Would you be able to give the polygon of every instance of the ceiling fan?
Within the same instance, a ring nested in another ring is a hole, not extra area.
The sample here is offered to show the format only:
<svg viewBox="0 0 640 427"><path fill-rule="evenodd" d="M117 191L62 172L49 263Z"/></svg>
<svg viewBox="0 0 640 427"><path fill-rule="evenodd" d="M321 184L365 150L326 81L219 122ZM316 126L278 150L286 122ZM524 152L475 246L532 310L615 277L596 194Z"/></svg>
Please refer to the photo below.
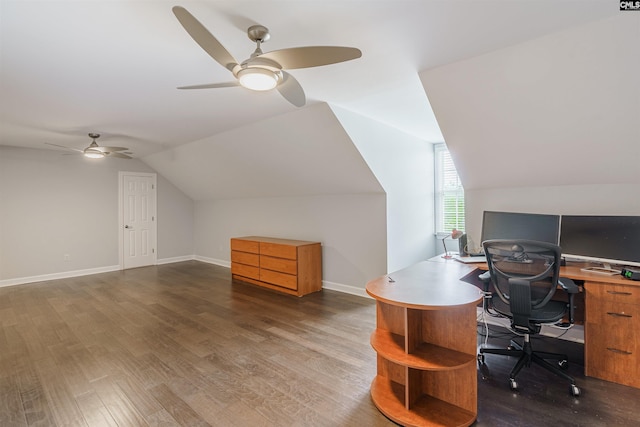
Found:
<svg viewBox="0 0 640 427"><path fill-rule="evenodd" d="M93 140L89 146L84 149L78 149L55 144L47 143L46 144L71 150L82 153L85 157L92 158L115 157L129 159L131 159L129 149L125 147L112 147L98 146L96 141L100 136L100 134L94 133L89 133L88 136Z"/></svg>
<svg viewBox="0 0 640 427"><path fill-rule="evenodd" d="M284 70L322 66L352 60L361 57L361 51L357 48L333 46L314 46L290 48L263 53L260 45L270 39L269 29L260 25L254 25L248 28L247 33L249 38L256 43L257 47L248 59L239 63L211 33L190 13L181 6L176 6L171 9L180 23L193 39L216 61L231 72L238 81L178 87L181 89L197 89L241 86L253 90L262 91L276 89L288 101L299 108L306 103L304 90L295 78Z"/></svg>

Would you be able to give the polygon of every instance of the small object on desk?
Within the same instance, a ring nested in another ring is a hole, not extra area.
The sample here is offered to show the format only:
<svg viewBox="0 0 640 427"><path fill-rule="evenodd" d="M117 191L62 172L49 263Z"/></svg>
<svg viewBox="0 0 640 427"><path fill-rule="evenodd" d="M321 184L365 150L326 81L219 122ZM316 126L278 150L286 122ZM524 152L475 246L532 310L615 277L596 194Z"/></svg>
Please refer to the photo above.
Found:
<svg viewBox="0 0 640 427"><path fill-rule="evenodd" d="M441 258L450 259L454 256L449 253L449 252L446 246L445 241L447 238L455 239L453 240L460 238L464 233L461 231L454 228L450 234L446 236L442 239L443 246L445 250L445 255L441 256L443 257Z"/></svg>
<svg viewBox="0 0 640 427"><path fill-rule="evenodd" d="M622 271L604 267L585 267L580 269L582 270L580 271L591 273L602 275L615 276L613 275L621 274L621 272Z"/></svg>
<svg viewBox="0 0 640 427"><path fill-rule="evenodd" d="M640 269L634 269L627 267L626 267L622 269L621 274L624 277L628 279L639 281L640 279Z"/></svg>
<svg viewBox="0 0 640 427"><path fill-rule="evenodd" d="M485 255L473 256L466 256L454 255L453 258L457 261L467 264L468 263L482 263L486 262L486 258Z"/></svg>

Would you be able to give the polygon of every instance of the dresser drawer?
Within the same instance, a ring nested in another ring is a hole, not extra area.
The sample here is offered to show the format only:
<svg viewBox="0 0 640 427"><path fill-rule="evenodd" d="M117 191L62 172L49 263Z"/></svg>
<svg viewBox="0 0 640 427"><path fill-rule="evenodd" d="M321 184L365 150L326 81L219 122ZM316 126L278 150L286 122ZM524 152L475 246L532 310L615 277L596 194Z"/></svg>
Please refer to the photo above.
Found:
<svg viewBox="0 0 640 427"><path fill-rule="evenodd" d="M256 241L247 240L231 238L231 249L233 250L251 253L258 254L260 253L260 243Z"/></svg>
<svg viewBox="0 0 640 427"><path fill-rule="evenodd" d="M275 243L265 242L260 242L260 254L274 257L295 260L297 257L297 247L292 245L288 245Z"/></svg>
<svg viewBox="0 0 640 427"><path fill-rule="evenodd" d="M260 280L264 282L272 284L293 290L297 290L297 277L293 275L278 272L264 269L260 269Z"/></svg>
<svg viewBox="0 0 640 427"><path fill-rule="evenodd" d="M232 262L231 265L231 272L233 275L237 275L257 280L260 280L260 271L259 267L253 266Z"/></svg>
<svg viewBox="0 0 640 427"><path fill-rule="evenodd" d="M236 251L235 250L231 252L231 261L247 265L258 267L260 266L260 257L258 254Z"/></svg>
<svg viewBox="0 0 640 427"><path fill-rule="evenodd" d="M599 301L610 301L624 303L636 304L640 305L640 286L611 284L606 284L591 282L585 282L585 289L587 293L587 298L595 298Z"/></svg>
<svg viewBox="0 0 640 427"><path fill-rule="evenodd" d="M298 274L297 273L297 261L295 260L281 258L277 258L261 255L260 258L260 268L294 275Z"/></svg>

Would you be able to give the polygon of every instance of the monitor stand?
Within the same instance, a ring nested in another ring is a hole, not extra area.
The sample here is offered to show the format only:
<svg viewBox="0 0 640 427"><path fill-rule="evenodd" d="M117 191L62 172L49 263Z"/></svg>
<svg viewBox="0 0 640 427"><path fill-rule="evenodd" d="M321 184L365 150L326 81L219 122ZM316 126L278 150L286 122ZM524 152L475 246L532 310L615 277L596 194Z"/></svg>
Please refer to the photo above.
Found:
<svg viewBox="0 0 640 427"><path fill-rule="evenodd" d="M611 276L621 274L621 270L613 269L609 263L602 263L602 267L597 267L595 266L591 267L587 267L581 268L581 271L592 273L596 274L607 275Z"/></svg>

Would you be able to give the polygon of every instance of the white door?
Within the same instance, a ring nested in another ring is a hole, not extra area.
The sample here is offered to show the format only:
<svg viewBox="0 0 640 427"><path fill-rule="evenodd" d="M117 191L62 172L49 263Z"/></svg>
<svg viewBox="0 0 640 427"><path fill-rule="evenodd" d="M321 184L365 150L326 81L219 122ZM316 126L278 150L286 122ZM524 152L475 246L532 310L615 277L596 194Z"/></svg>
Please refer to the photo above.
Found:
<svg viewBox="0 0 640 427"><path fill-rule="evenodd" d="M121 238L122 268L127 269L156 264L156 174L130 173L120 172L121 194Z"/></svg>

